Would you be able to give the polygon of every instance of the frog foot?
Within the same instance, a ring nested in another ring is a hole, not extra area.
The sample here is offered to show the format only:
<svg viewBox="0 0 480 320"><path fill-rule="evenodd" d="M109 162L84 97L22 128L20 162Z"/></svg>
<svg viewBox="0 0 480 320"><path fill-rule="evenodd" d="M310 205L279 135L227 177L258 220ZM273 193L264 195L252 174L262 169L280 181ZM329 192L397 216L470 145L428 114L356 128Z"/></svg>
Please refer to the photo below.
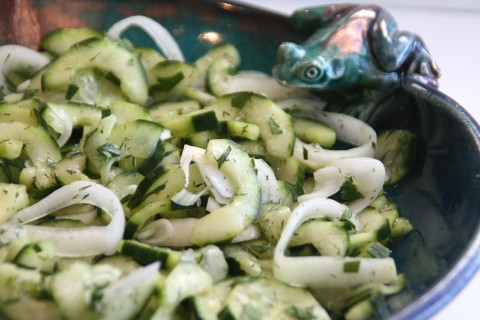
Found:
<svg viewBox="0 0 480 320"><path fill-rule="evenodd" d="M441 71L428 51L427 51L425 46L419 38L414 44L414 47L410 55L410 59L407 60L404 65L405 66L404 73L415 77L419 81L429 86L438 87L438 79L441 75Z"/></svg>

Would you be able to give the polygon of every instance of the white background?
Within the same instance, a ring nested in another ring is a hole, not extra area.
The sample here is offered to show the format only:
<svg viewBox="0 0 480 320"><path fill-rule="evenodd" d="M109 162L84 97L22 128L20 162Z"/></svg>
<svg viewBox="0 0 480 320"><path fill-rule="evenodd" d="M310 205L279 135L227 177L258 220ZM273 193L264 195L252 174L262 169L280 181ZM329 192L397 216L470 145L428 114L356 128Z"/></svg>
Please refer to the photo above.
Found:
<svg viewBox="0 0 480 320"><path fill-rule="evenodd" d="M354 0L350 1L322 0L296 0L292 1L270 0L255 1L251 0L236 1L247 3L273 11L289 15L295 10L303 7L329 3L349 2L368 3L376 3L387 9L396 19L400 29L412 32L421 36L440 68L442 73L440 80L440 90L455 100L471 114L479 123L480 121L480 66L480 0L374 0L368 1ZM480 271L467 285L453 300L434 316L431 320L445 320L458 319L467 320L480 319L480 315L477 310L480 302Z"/></svg>

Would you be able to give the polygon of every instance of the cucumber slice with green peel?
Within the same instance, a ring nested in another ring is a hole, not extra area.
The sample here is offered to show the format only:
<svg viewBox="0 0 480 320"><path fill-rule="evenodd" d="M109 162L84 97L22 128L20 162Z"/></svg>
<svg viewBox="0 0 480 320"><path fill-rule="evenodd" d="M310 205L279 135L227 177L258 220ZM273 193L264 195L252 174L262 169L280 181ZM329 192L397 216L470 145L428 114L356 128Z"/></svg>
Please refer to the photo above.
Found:
<svg viewBox="0 0 480 320"><path fill-rule="evenodd" d="M107 142L117 146L120 153L119 167L127 171L138 171L144 173L149 171L151 167L145 168L149 159L154 156L153 163L158 164L163 155L162 135L166 129L162 126L152 121L140 120L136 120L127 123L115 125L109 137Z"/></svg>
<svg viewBox="0 0 480 320"><path fill-rule="evenodd" d="M321 122L311 119L299 118L295 118L294 121L295 132L298 138L303 141L307 143L311 143L318 144L325 148L331 148L335 144L336 138L336 134L334 130L329 126Z"/></svg>
<svg viewBox="0 0 480 320"><path fill-rule="evenodd" d="M35 184L37 188L44 189L56 185L56 181L53 168L56 163L61 160L62 157L58 146L48 133L40 128L35 127L18 121L13 121L6 123L0 123L0 136L4 139L13 139L23 142L27 154L36 170L35 173Z"/></svg>
<svg viewBox="0 0 480 320"><path fill-rule="evenodd" d="M52 273L55 268L55 245L54 241L49 240L40 241L31 243L23 247L18 253L14 259L13 262L19 266L29 269L39 270L39 271L47 273Z"/></svg>
<svg viewBox="0 0 480 320"><path fill-rule="evenodd" d="M144 244L135 240L122 240L119 245L118 251L123 255L128 256L132 258L138 263L142 265L147 265L154 262L159 261L161 262L161 269L172 269L178 262L181 259L182 253L181 251L175 251L171 249L163 247L158 247Z"/></svg>
<svg viewBox="0 0 480 320"><path fill-rule="evenodd" d="M142 105L148 100L148 89L146 77L142 66L135 54L121 44L120 42L109 37L103 37L101 38L91 38L74 45L47 66L41 79L42 90L65 90L70 86L78 86L82 84L72 82L76 77L76 73L86 68L97 68L106 72L116 78L120 88L129 101Z"/></svg>
<svg viewBox="0 0 480 320"><path fill-rule="evenodd" d="M55 128L54 122L62 121L58 116L58 110L64 111L67 116L71 119L73 126L93 126L97 124L101 119L103 114L103 110L96 106L86 104L82 104L73 102L58 103L50 102L46 102L45 107L41 113L42 118L44 119L46 123Z"/></svg>
<svg viewBox="0 0 480 320"><path fill-rule="evenodd" d="M23 149L24 144L22 141L11 139L7 140L4 140L0 141L0 158L2 158L12 160L19 158Z"/></svg>
<svg viewBox="0 0 480 320"><path fill-rule="evenodd" d="M22 320L31 319L34 314L38 319L61 320L62 318L60 312L54 301L43 299L36 299L24 294L13 300L4 303L0 303L0 318L7 320Z"/></svg>
<svg viewBox="0 0 480 320"><path fill-rule="evenodd" d="M378 136L374 157L379 160L384 164L387 176L386 185L392 185L397 183L403 179L411 170L414 167L416 159L418 144L418 140L415 134L412 131L397 129L382 131Z"/></svg>
<svg viewBox="0 0 480 320"><path fill-rule="evenodd" d="M18 121L34 126L39 126L39 120L38 111L41 105L39 101L35 99L29 99L14 103L0 102L0 122Z"/></svg>
<svg viewBox="0 0 480 320"><path fill-rule="evenodd" d="M311 221L304 222L296 231L290 242L289 246L299 246L307 244L312 244L321 255L330 256L344 256L347 254L349 246L349 237L348 230L343 227L342 223L330 221L314 220L309 220Z"/></svg>
<svg viewBox="0 0 480 320"><path fill-rule="evenodd" d="M216 131L210 130L207 131L195 132L183 138L182 139L183 144L187 144L193 146L205 149L207 147L208 143L210 140L219 138L219 134Z"/></svg>
<svg viewBox="0 0 480 320"><path fill-rule="evenodd" d="M152 121L152 118L149 112L149 110L139 105L123 101L117 101L110 104L110 110L111 114L115 115L117 120L116 124L121 124L137 120L145 120Z"/></svg>
<svg viewBox="0 0 480 320"><path fill-rule="evenodd" d="M0 223L1 223L7 220L17 212L22 209L26 207L30 204L29 196L27 192L27 188L23 185L6 183L0 183L0 202L2 206L2 210L0 210Z"/></svg>
<svg viewBox="0 0 480 320"><path fill-rule="evenodd" d="M159 122L173 132L175 136L180 137L186 137L192 133L204 131L209 130L216 130L219 125L218 120L216 114L213 110L205 109L200 109L200 110L187 113L179 116L173 119L166 120Z"/></svg>
<svg viewBox="0 0 480 320"><path fill-rule="evenodd" d="M261 190L257 180L254 165L249 156L240 146L230 140L222 139L210 140L206 150L206 157L209 162L216 164L221 172L227 177L234 188L234 194L230 203L220 208L201 218L195 224L191 236L191 242L196 245L203 245L229 241L239 234L255 221L260 211L261 205Z"/></svg>
<svg viewBox="0 0 480 320"><path fill-rule="evenodd" d="M5 302L10 301L20 298L23 294L38 298L45 294L43 284L43 275L35 270L27 269L8 262L2 262L0 265L0 306Z"/></svg>
<svg viewBox="0 0 480 320"><path fill-rule="evenodd" d="M140 61L146 73L147 77L147 81L149 85L152 85L156 80L153 70L154 66L163 61L165 61L165 57L153 48L147 47L135 47L134 49L135 53Z"/></svg>
<svg viewBox="0 0 480 320"><path fill-rule="evenodd" d="M42 38L40 45L43 49L56 55L60 55L69 49L74 44L92 37L103 37L105 33L100 30L94 28L88 27L82 27L80 28L61 28L54 31L48 34Z"/></svg>
<svg viewBox="0 0 480 320"><path fill-rule="evenodd" d="M218 319L218 315L222 308L225 300L232 289L236 283L235 279L228 279L223 281L215 283L210 290L204 293L197 295L193 297L193 302L195 309L195 313L198 319L205 320L214 320Z"/></svg>
<svg viewBox="0 0 480 320"><path fill-rule="evenodd" d="M245 121L257 125L260 129L260 138L264 141L268 154L280 158L286 158L292 155L295 142L295 136L293 118L280 108L271 100L264 96L250 92L241 92L233 94L232 99L232 103L242 108L242 114L245 118Z"/></svg>
<svg viewBox="0 0 480 320"><path fill-rule="evenodd" d="M149 111L154 121L162 123L167 123L171 120L179 117L188 113L200 110L201 108L200 104L194 100L186 100L182 101L175 101L161 102L153 105L149 107Z"/></svg>
<svg viewBox="0 0 480 320"><path fill-rule="evenodd" d="M252 92L240 92L225 95L218 99L210 108L215 111L218 121L225 121L232 120L236 121L240 118L244 118L244 121L258 126L260 130L259 135L265 145L268 154L281 158L285 158L292 155L295 138L294 126L292 117L277 106L273 101L266 97Z"/></svg>
<svg viewBox="0 0 480 320"><path fill-rule="evenodd" d="M233 62L226 59L220 59L213 62L208 70L207 75L207 86L208 90L215 96L219 97L230 92L229 84L228 79L235 71L238 65L238 62Z"/></svg>
<svg viewBox="0 0 480 320"><path fill-rule="evenodd" d="M174 100L182 95L182 94L194 79L197 72L196 68L192 65L184 62L173 60L167 60L160 62L151 69L152 76L156 79L149 86L149 93L155 101L160 100Z"/></svg>
<svg viewBox="0 0 480 320"><path fill-rule="evenodd" d="M69 157L65 157L60 161L59 161L55 167L55 175L60 184L65 185L75 181L84 180L91 180L87 175L83 173L86 167L86 163L87 159L84 154L77 154Z"/></svg>
<svg viewBox="0 0 480 320"><path fill-rule="evenodd" d="M240 282L233 287L225 300L223 308L219 314L219 319L319 319L330 319L329 315L308 290L304 288L290 286L284 283L274 279L262 278L249 278Z"/></svg>
<svg viewBox="0 0 480 320"><path fill-rule="evenodd" d="M159 201L169 200L174 195L184 188L185 182L185 175L179 164L169 164L159 168L152 174L152 178L147 175L137 189L136 193L132 196L131 203L131 209L137 208L139 209L145 205ZM189 173L190 177L187 189L193 192L198 192L206 187L197 165L191 164L189 168Z"/></svg>
<svg viewBox="0 0 480 320"><path fill-rule="evenodd" d="M141 173L133 171L126 171L118 174L111 180L109 182L106 186L116 194L118 198L122 200L126 196L134 192L138 184L142 181L144 177Z"/></svg>
<svg viewBox="0 0 480 320"><path fill-rule="evenodd" d="M237 139L258 140L260 133L260 129L257 125L249 123L238 121L228 120L226 121L220 122L220 132L232 138Z"/></svg>
<svg viewBox="0 0 480 320"><path fill-rule="evenodd" d="M215 61L224 61L228 62L232 66L238 66L240 62L240 55L238 51L234 45L227 43L222 43L213 47L204 55L195 61L195 65L198 71L198 78L202 80L206 78L210 68Z"/></svg>

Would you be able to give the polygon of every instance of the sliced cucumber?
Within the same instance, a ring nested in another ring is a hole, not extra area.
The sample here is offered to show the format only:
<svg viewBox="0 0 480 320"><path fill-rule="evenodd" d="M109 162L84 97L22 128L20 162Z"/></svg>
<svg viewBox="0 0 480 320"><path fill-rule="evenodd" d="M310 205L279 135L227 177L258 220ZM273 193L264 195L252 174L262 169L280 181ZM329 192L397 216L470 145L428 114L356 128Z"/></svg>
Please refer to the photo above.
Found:
<svg viewBox="0 0 480 320"><path fill-rule="evenodd" d="M379 160L382 161L385 166L387 177L386 185L391 185L396 183L403 179L414 166L416 159L418 143L418 140L415 134L408 130L392 129L380 133L377 138L377 143L374 157Z"/></svg>
<svg viewBox="0 0 480 320"><path fill-rule="evenodd" d="M179 251L175 251L168 248L152 246L145 244L139 242L134 240L122 240L119 245L118 251L123 255L128 256L132 258L137 262L142 265L147 265L154 262L159 261L161 262L161 269L171 269L177 264L183 254Z"/></svg>
<svg viewBox="0 0 480 320"><path fill-rule="evenodd" d="M24 185L14 184L0 183L0 201L2 208L0 211L0 223L1 223L7 220L17 212L22 209L26 207L30 204L29 196L26 188Z"/></svg>
<svg viewBox="0 0 480 320"><path fill-rule="evenodd" d="M279 108L273 101L266 97L261 95L249 92L241 92L235 94L232 98L232 102L242 106L242 112L247 122L257 125L260 129L260 137L264 142L268 153L279 158L286 158L292 155L295 141L295 137L294 126L292 117Z"/></svg>
<svg viewBox="0 0 480 320"><path fill-rule="evenodd" d="M24 145L25 144L21 141L13 139L8 139L10 140L4 140L0 141L0 158L2 158L12 160L19 158L22 152Z"/></svg>
<svg viewBox="0 0 480 320"><path fill-rule="evenodd" d="M238 51L234 45L227 43L221 43L211 48L207 53L197 60L195 61L195 65L198 71L198 76L202 81L206 80L207 74L210 68L215 61L227 61L230 65L235 66L240 63L240 56ZM213 81L213 85L215 85L215 81Z"/></svg>
<svg viewBox="0 0 480 320"><path fill-rule="evenodd" d="M224 319L299 319L305 318L314 319L330 319L329 315L308 290L300 287L292 287L282 282L273 279L263 278L249 278L249 280L245 280L238 283L229 293L225 301L223 309L219 314L219 318Z"/></svg>
<svg viewBox="0 0 480 320"><path fill-rule="evenodd" d="M49 273L53 272L55 268L55 245L54 241L49 240L40 241L31 243L23 247L21 251L17 254L13 261L16 265L29 269L33 269L38 270L42 272Z"/></svg>
<svg viewBox="0 0 480 320"><path fill-rule="evenodd" d="M349 235L347 230L343 226L341 222L317 220L309 220L301 225L296 231L290 242L289 246L299 246L307 244L311 244L316 248L320 255L329 256L344 256L347 254L349 246Z"/></svg>
<svg viewBox="0 0 480 320"><path fill-rule="evenodd" d="M56 185L56 180L53 171L54 165L62 159L58 146L48 133L41 129L18 121L13 121L6 123L0 123L0 136L4 139L12 139L22 141L25 147L25 150L36 170L34 175L35 177L35 184L38 189L43 189Z"/></svg>
<svg viewBox="0 0 480 320"><path fill-rule="evenodd" d="M220 128L221 133L223 133L228 137L240 139L245 139L254 141L259 139L260 133L260 129L257 125L249 123L238 121L228 120L220 123Z"/></svg>
<svg viewBox="0 0 480 320"><path fill-rule="evenodd" d="M12 263L2 262L0 265L0 305L7 301L11 301L19 298L21 295L26 294L33 297L39 297L45 292L42 284L43 280L43 276L35 270L31 270L20 267Z"/></svg>
<svg viewBox="0 0 480 320"><path fill-rule="evenodd" d="M39 126L38 110L40 107L40 102L35 99L27 99L29 100L24 100L17 103L0 102L0 122L19 121L31 125L35 126Z"/></svg>
<svg viewBox="0 0 480 320"><path fill-rule="evenodd" d="M75 83L76 73L85 68L97 68L106 72L118 80L119 86L129 101L142 105L147 101L148 95L147 83L143 68L135 54L123 46L120 42L108 37L101 38L91 38L74 45L47 66L41 80L42 88L44 91L54 89L66 90L70 86L81 86L81 83Z"/></svg>
<svg viewBox="0 0 480 320"><path fill-rule="evenodd" d="M160 289L159 296L159 307L151 319L170 319L174 313L177 306L185 299L207 291L214 284L209 274L202 269L198 264L192 261L185 260L184 262L182 259L168 275L163 285Z"/></svg>
<svg viewBox="0 0 480 320"><path fill-rule="evenodd" d="M173 119L167 119L161 122L166 128L170 130L178 137L185 137L192 133L204 131L209 130L213 130L217 129L219 125L215 112L211 110L207 109L201 109L197 111L193 111L179 116Z"/></svg>
<svg viewBox="0 0 480 320"><path fill-rule="evenodd" d="M115 115L117 120L117 124L121 124L137 120L147 120L152 121L152 118L148 110L142 106L135 104L123 101L115 101L110 106L110 110L111 114Z"/></svg>
<svg viewBox="0 0 480 320"><path fill-rule="evenodd" d="M136 120L123 124L119 124L114 127L110 136L108 142L116 145L121 153L119 167L128 171L138 171L142 173L150 171L152 166L156 166L161 159L163 155L162 135L165 129L164 127L151 121L140 120Z"/></svg>
<svg viewBox="0 0 480 320"><path fill-rule="evenodd" d="M165 61L165 57L153 48L149 47L135 47L134 50L144 69L146 73L147 77L148 85L152 85L156 80L153 70L154 66L163 61Z"/></svg>
<svg viewBox="0 0 480 320"><path fill-rule="evenodd" d="M229 279L214 284L211 289L204 293L197 295L193 298L195 309L195 313L198 319L205 320L217 320L219 312L221 311L225 300L233 287L237 282L233 279Z"/></svg>
<svg viewBox="0 0 480 320"><path fill-rule="evenodd" d="M64 28L58 29L48 34L42 38L40 45L43 49L49 51L55 55L59 55L67 51L70 47L76 43L89 38L96 37L101 37L105 34L103 32L97 29L89 27L84 27L80 28Z"/></svg>
<svg viewBox="0 0 480 320"><path fill-rule="evenodd" d="M179 117L188 113L200 110L200 105L197 101L193 100L186 100L182 101L161 102L149 107L150 114L155 121L162 123L167 123L171 120Z"/></svg>
<svg viewBox="0 0 480 320"><path fill-rule="evenodd" d="M229 93L229 87L228 78L235 72L237 67L239 63L239 59L232 59L230 60L225 58L223 59L215 60L211 65L207 73L207 87L212 94L218 97L223 95Z"/></svg>
<svg viewBox="0 0 480 320"><path fill-rule="evenodd" d="M0 318L7 320L27 320L32 319L32 314L38 319L61 320L62 318L57 306L53 301L44 299L37 299L33 298L28 295L22 295L14 300L3 303L0 303Z"/></svg>
<svg viewBox="0 0 480 320"><path fill-rule="evenodd" d="M182 94L194 79L197 71L194 66L181 61L171 60L167 60L160 62L151 69L151 73L155 79L154 83L149 84L149 93L153 98L155 100L174 100L182 95Z"/></svg>
<svg viewBox="0 0 480 320"><path fill-rule="evenodd" d="M295 118L294 121L295 132L298 138L303 141L307 143L319 144L321 146L325 148L331 148L335 144L336 138L336 134L334 130L329 126L321 122L311 119L299 118Z"/></svg>
<svg viewBox="0 0 480 320"><path fill-rule="evenodd" d="M69 157L65 157L60 161L59 161L55 167L55 175L60 184L65 185L75 181L82 180L91 180L84 172L86 165L87 160L85 154L77 154Z"/></svg>
<svg viewBox="0 0 480 320"><path fill-rule="evenodd" d="M211 243L225 242L231 240L249 226L257 217L260 211L261 205L261 191L256 177L254 165L247 153L236 144L229 140L220 139L210 140L206 150L206 156L209 161L217 164L221 172L228 178L235 189L235 193L230 203L222 207L199 219L194 226L191 237L192 243L196 245L205 245Z"/></svg>

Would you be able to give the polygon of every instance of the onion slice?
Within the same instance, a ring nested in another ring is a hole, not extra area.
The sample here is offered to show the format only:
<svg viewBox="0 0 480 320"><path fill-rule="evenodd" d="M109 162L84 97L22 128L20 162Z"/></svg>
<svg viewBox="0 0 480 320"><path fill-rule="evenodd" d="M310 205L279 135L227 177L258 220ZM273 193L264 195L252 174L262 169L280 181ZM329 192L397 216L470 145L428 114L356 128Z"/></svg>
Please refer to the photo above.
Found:
<svg viewBox="0 0 480 320"><path fill-rule="evenodd" d="M386 178L385 168L382 162L376 159L365 157L357 157L355 158L343 158L335 160L329 165L314 172L315 186L313 192L299 196L297 201L301 202L315 198L328 197L338 192L347 178L351 177L355 180L358 190L364 197L350 202L347 205L353 214L357 214L371 203L379 194L383 190L383 186Z"/></svg>
<svg viewBox="0 0 480 320"><path fill-rule="evenodd" d="M331 150L325 149L316 144L307 144L296 138L294 149L294 156L303 164L311 169L316 170L325 166L337 159L351 157L369 157L373 158L377 140L377 136L374 129L364 122L354 117L344 114L333 112L320 111L317 107L322 107L322 103L316 100L300 99L293 99L276 104L283 109L289 111L293 116L298 117L310 118L324 123L331 127L336 133L338 139L355 146L347 150Z"/></svg>
<svg viewBox="0 0 480 320"><path fill-rule="evenodd" d="M53 239L56 245L56 255L67 257L78 257L105 254L109 255L115 253L119 243L123 236L125 224L125 219L121 203L112 191L101 185L90 181L76 181L57 190L40 201L31 206L21 210L6 222L0 225L0 242L6 242L22 237L30 241ZM31 225L27 224L43 217L64 207L80 203L87 203L103 209L111 218L109 223L105 226L91 226L79 228L61 228Z"/></svg>
<svg viewBox="0 0 480 320"><path fill-rule="evenodd" d="M50 62L49 58L33 49L19 45L9 44L11 45L4 45L0 47L0 86L3 90L4 94L15 92L10 89L6 79L5 80L5 75L11 72L28 69L32 70L32 74L37 71Z"/></svg>
<svg viewBox="0 0 480 320"><path fill-rule="evenodd" d="M316 256L288 257L284 255L289 243L297 228L304 222L310 219L325 217L335 220L340 219L348 208L332 199L321 198L303 202L294 209L287 222L274 252L273 266L274 270L274 276L278 279L294 285L313 287L347 287L370 283L394 283L397 279L396 264L392 258L366 258L350 257Z"/></svg>
<svg viewBox="0 0 480 320"><path fill-rule="evenodd" d="M166 57L168 60L175 60L184 61L183 54L177 43L167 29L153 19L139 15L138 15L125 18L113 24L109 29L107 33L114 37L119 38L123 32L132 27L136 27L141 29L147 33Z"/></svg>

